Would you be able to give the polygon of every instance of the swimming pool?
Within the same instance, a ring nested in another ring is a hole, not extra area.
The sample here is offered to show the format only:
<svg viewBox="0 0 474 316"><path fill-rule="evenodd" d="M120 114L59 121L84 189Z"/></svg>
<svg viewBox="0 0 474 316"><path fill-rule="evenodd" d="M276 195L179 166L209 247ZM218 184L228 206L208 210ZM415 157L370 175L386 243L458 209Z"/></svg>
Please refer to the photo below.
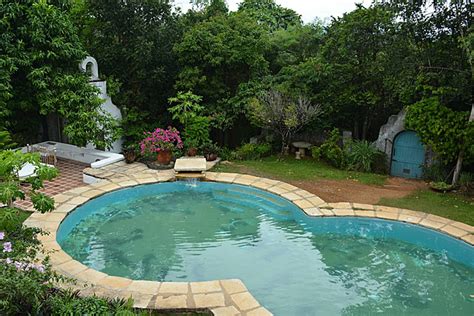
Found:
<svg viewBox="0 0 474 316"><path fill-rule="evenodd" d="M80 206L63 221L57 233L57 239L62 248L75 259L92 268L112 275L144 280L169 281L199 281L236 278L241 279L260 302L276 315L365 315L373 313L432 315L471 315L474 307L474 247L463 242L432 230L399 222L358 218L310 218L289 201L267 192L246 186L205 182L190 186L182 181L134 187L109 193Z"/></svg>

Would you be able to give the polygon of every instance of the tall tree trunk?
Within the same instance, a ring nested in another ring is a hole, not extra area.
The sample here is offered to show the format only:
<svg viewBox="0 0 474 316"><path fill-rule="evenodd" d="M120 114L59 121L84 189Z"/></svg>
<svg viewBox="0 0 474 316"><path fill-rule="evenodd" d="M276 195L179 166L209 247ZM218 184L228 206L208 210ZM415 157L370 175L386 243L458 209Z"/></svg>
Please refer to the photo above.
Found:
<svg viewBox="0 0 474 316"><path fill-rule="evenodd" d="M474 48L469 40L466 40L463 28L459 25L459 29L461 37L461 44L465 51L468 57L468 62L471 68L471 79L474 79L474 69L473 54L472 50ZM464 156L464 149L459 154L455 170L453 176L452 185L456 185L458 183L462 167L463 160ZM469 122L474 121L474 103L472 103L471 114L470 112ZM456 10L456 16L459 10Z"/></svg>
<svg viewBox="0 0 474 316"><path fill-rule="evenodd" d="M459 154L455 170L453 176L452 185L456 185L458 183L460 175L462 169L462 165L464 156L464 150L462 150ZM470 122L474 121L474 105L473 103L470 116L469 121Z"/></svg>
<svg viewBox="0 0 474 316"><path fill-rule="evenodd" d="M354 120L354 126L353 135L355 139L360 139L359 130L359 124L357 120Z"/></svg>
<svg viewBox="0 0 474 316"><path fill-rule="evenodd" d="M367 136L369 124L369 120L368 116L365 116L362 129L362 140L367 140Z"/></svg>

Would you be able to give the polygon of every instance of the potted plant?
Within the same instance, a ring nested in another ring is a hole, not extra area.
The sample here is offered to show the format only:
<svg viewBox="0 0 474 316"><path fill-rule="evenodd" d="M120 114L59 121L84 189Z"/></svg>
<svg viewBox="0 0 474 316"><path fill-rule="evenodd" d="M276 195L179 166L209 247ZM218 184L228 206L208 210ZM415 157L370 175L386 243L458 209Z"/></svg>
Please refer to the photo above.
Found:
<svg viewBox="0 0 474 316"><path fill-rule="evenodd" d="M183 143L180 137L179 132L176 128L169 127L167 130L159 128L152 132L145 132L146 137L140 142L141 153L145 155L155 155L156 153L156 158L159 164L164 165L170 164L172 157L172 152L174 148L183 148Z"/></svg>
<svg viewBox="0 0 474 316"><path fill-rule="evenodd" d="M203 153L207 161L213 161L217 160L218 156L219 148L218 146L210 142L203 145L202 148Z"/></svg>
<svg viewBox="0 0 474 316"><path fill-rule="evenodd" d="M198 153L197 142L192 140L190 140L185 142L186 144L187 151L186 153L188 157L195 157L197 154Z"/></svg>
<svg viewBox="0 0 474 316"><path fill-rule="evenodd" d="M137 145L130 144L130 145L124 147L123 152L123 154L125 158L125 162L129 164L135 162L138 157L138 150Z"/></svg>
<svg viewBox="0 0 474 316"><path fill-rule="evenodd" d="M434 191L444 193L452 191L455 187L453 185L445 183L446 182L430 182L430 188Z"/></svg>

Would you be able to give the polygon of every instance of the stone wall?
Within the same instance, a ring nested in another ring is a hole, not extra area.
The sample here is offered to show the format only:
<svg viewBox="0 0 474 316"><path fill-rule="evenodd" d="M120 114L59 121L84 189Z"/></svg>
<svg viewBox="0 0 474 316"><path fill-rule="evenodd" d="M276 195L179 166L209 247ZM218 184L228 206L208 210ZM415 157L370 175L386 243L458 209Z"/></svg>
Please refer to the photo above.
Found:
<svg viewBox="0 0 474 316"><path fill-rule="evenodd" d="M393 143L396 136L401 132L405 130L405 126L404 122L406 115L406 113L403 109L399 114L390 116L387 123L381 127L378 138L374 144L379 150L386 153L388 159L391 159Z"/></svg>
<svg viewBox="0 0 474 316"><path fill-rule="evenodd" d="M120 109L115 105L113 103L110 97L107 93L107 85L106 81L100 80L97 61L92 57L88 56L81 62L79 66L82 71L90 75L90 83L96 87L100 90L99 97L104 100L103 104L101 106L101 110L105 113L109 114L118 121L122 121L122 115ZM117 139L112 145L110 152L119 153L123 150L122 149L123 139ZM96 148L92 144L88 144L86 148Z"/></svg>

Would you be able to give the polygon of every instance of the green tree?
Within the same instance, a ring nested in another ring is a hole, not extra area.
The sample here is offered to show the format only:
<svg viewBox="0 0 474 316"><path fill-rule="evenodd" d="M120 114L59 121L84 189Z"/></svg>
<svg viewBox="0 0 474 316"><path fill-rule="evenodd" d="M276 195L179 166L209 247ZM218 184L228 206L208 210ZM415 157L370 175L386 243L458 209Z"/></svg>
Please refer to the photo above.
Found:
<svg viewBox="0 0 474 316"><path fill-rule="evenodd" d="M271 31L275 31L281 29L287 29L288 27L302 24L301 16L294 11L276 4L274 0L244 0L239 6L239 11L249 14L252 18L256 20L258 24L263 25Z"/></svg>
<svg viewBox="0 0 474 316"><path fill-rule="evenodd" d="M238 13L230 13L217 15L195 25L185 33L181 42L175 45L174 50L177 56L181 68L176 85L177 89L185 91L192 90L197 94L203 96L204 114L210 116L215 126L222 130L230 128L238 116L244 112L238 101L238 96L243 85L266 74L268 70L268 64L265 58L265 52L268 40L266 31L246 14Z"/></svg>
<svg viewBox="0 0 474 316"><path fill-rule="evenodd" d="M329 27L326 36L326 40L323 50L324 61L329 65L328 85L322 96L325 101L332 109L332 113L336 119L335 123L340 127L353 130L354 137L364 139L368 138L370 128L373 124L378 128L389 114L401 109L401 104L395 104L387 101L387 97L390 93L390 88L386 86L387 73L385 67L389 63L387 49L392 43L395 16L383 6L375 6L368 8L358 5L357 9L333 21Z"/></svg>
<svg viewBox="0 0 474 316"><path fill-rule="evenodd" d="M286 96L275 90L270 90L257 99L257 97L249 103L249 109L248 114L252 122L258 126L270 130L278 135L282 142L282 153L287 149L294 135L313 120L321 113L321 109L320 105L312 105L305 97L299 96L295 101L290 97Z"/></svg>
<svg viewBox="0 0 474 316"><path fill-rule="evenodd" d="M184 142L187 148L198 148L206 144L210 143L210 125L209 118L201 115L204 108L199 104L202 100L202 97L195 95L190 91L186 92L187 93L178 92L177 96L169 99L170 104L176 104L168 109L170 113L172 113L174 120L178 120L184 127Z"/></svg>
<svg viewBox="0 0 474 316"><path fill-rule="evenodd" d="M198 96L194 94L190 91L186 92L187 93L178 92L177 96L169 99L169 104L176 104L167 110L173 115L173 120L178 120L182 125L186 127L188 123L202 112L203 108L199 103L202 101L202 97Z"/></svg>
<svg viewBox="0 0 474 316"><path fill-rule="evenodd" d="M0 124L12 131L16 138L26 141L37 141L38 130L43 127L43 138L47 140L48 132L47 115L55 114L65 119L65 132L71 142L83 146L90 141L101 148L112 144L115 126L111 118L100 112L101 101L97 95L98 90L89 84L87 76L79 72L77 66L80 60L87 56L68 13L69 1L56 0L54 5L48 2L35 0L13 1L1 2L0 9L0 81Z"/></svg>
<svg viewBox="0 0 474 316"><path fill-rule="evenodd" d="M84 0L76 3L74 14L76 22L82 28L81 37L89 53L98 60L101 72L104 78L116 80L120 83L120 88L114 99L115 103L123 108L132 108L131 113L139 112L146 113L146 121L156 123L160 119L164 125L170 118L166 116L167 99L175 94L173 87L176 75L178 70L175 56L172 50L174 44L180 40L182 33L182 26L177 12L174 12L170 1L155 0L109 1ZM134 128L126 125L127 130ZM125 113L130 112L126 109Z"/></svg>
<svg viewBox="0 0 474 316"><path fill-rule="evenodd" d="M270 68L273 74L278 74L279 71L283 69L288 69L318 55L322 45L325 33L323 25L319 23L313 23L315 24L301 25L292 25L285 29L280 29L272 33L269 40L269 47L267 57L270 63Z"/></svg>

